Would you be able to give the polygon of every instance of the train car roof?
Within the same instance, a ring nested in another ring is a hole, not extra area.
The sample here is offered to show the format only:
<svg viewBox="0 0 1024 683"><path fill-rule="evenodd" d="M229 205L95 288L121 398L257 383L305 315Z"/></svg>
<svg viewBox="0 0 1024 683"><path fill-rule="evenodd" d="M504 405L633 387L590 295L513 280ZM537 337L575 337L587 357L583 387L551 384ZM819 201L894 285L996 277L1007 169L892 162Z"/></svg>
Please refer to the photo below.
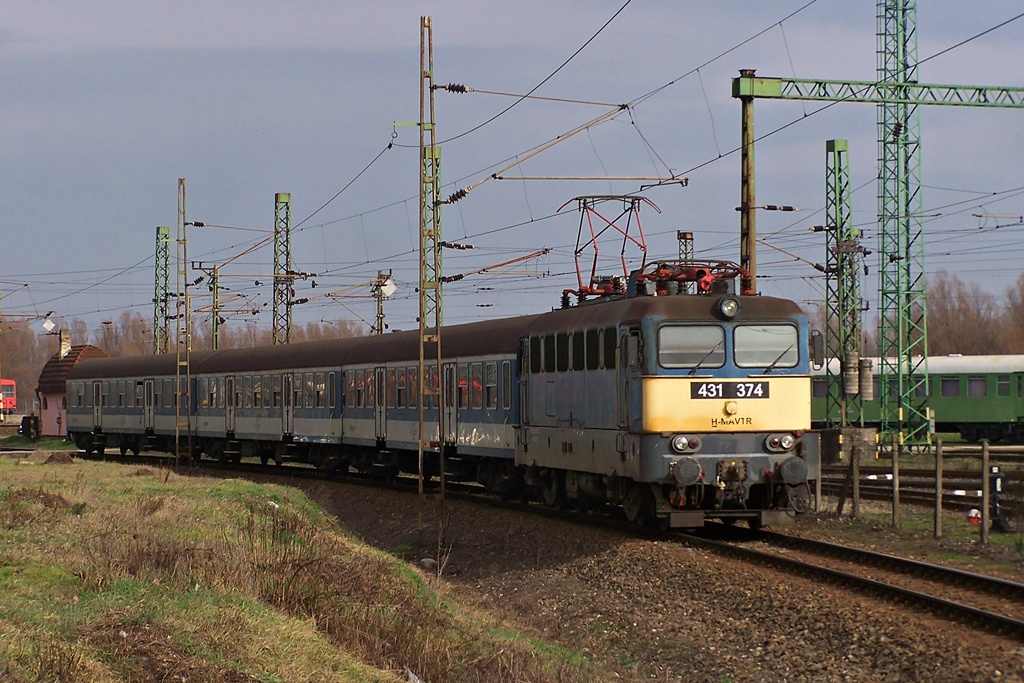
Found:
<svg viewBox="0 0 1024 683"><path fill-rule="evenodd" d="M549 334L566 331L604 328L637 322L646 317L701 321L718 320L717 305L723 296L676 295L672 296L645 296L596 301L544 313L456 325L442 328L442 353L445 358L515 353L521 336ZM317 368L418 359L419 331L404 331L383 335L340 338L261 347L195 352L190 356L192 374L209 373L258 372L287 369ZM176 373L177 360L173 353L86 361L75 366L69 378L171 376ZM798 305L789 300L757 296L736 296L742 305L735 321L775 319L803 314Z"/></svg>
<svg viewBox="0 0 1024 683"><path fill-rule="evenodd" d="M929 375L940 374L976 373L980 374L1024 372L1024 355L991 355L969 356L953 354L944 356L929 356L927 365ZM880 373L880 359L876 357L870 357L873 371L876 375ZM838 373L840 367L838 358L831 358L829 364L833 373ZM814 371L814 374L825 375L825 369Z"/></svg>

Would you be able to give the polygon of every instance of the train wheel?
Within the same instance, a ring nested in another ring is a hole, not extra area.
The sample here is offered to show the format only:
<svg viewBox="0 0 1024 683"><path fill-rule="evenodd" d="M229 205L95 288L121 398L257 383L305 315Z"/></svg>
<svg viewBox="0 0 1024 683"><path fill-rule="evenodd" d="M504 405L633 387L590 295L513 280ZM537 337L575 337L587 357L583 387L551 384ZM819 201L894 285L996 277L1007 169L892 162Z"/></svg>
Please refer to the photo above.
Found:
<svg viewBox="0 0 1024 683"><path fill-rule="evenodd" d="M632 523L643 523L643 502L641 489L635 484L631 484L629 489L621 504L624 513L627 520Z"/></svg>
<svg viewBox="0 0 1024 683"><path fill-rule="evenodd" d="M122 441L120 442L118 447L120 455L124 456L128 453L129 448L128 444Z"/></svg>
<svg viewBox="0 0 1024 683"><path fill-rule="evenodd" d="M564 482L564 478L560 472L550 472L544 478L542 492L543 501L546 506L562 509L566 506L566 500Z"/></svg>

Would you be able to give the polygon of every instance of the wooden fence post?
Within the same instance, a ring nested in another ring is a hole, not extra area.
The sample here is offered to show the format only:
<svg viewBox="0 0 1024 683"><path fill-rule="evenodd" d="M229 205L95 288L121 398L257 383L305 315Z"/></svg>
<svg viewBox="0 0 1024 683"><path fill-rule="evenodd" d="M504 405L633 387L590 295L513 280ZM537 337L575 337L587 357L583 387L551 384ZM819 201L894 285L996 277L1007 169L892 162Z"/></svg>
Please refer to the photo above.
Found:
<svg viewBox="0 0 1024 683"><path fill-rule="evenodd" d="M942 538L942 505L943 483L943 469L942 440L937 438L935 454L935 498L934 521L934 538L938 540Z"/></svg>

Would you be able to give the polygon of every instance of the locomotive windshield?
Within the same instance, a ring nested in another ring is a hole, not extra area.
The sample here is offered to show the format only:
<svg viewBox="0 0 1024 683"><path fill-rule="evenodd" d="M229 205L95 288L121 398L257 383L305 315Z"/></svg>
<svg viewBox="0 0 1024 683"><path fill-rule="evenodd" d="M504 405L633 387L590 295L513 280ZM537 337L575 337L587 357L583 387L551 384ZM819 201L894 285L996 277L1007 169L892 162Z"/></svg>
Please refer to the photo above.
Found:
<svg viewBox="0 0 1024 683"><path fill-rule="evenodd" d="M687 326L674 325L661 327L659 331L658 355L660 365L667 368L688 367L717 368L724 365L726 356L725 349L725 332L722 327L715 325Z"/></svg>
<svg viewBox="0 0 1024 683"><path fill-rule="evenodd" d="M798 339L797 329L790 325L761 324L736 326L734 333L734 346L735 362L738 367L757 368L794 367L799 362Z"/></svg>

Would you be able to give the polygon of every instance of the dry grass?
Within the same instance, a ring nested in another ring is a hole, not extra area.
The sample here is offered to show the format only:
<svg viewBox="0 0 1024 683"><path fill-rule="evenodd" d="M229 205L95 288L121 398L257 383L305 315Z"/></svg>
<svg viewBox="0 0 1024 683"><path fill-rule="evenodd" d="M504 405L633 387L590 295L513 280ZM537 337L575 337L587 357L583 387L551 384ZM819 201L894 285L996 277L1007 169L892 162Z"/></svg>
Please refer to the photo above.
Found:
<svg viewBox="0 0 1024 683"><path fill-rule="evenodd" d="M104 462L22 467L0 458L0 480L14 483L0 493L0 547L6 547L0 567L0 620L23 624L33 635L27 640L0 629L0 655L7 652L8 671L0 667L0 680L60 680L170 680L184 675L190 681L323 680L393 680L408 668L425 681L583 681L599 675L577 655L531 641L489 615L470 612L437 592L419 573L393 557L354 542L296 490L232 480L185 479L161 470L140 468L128 473Z"/></svg>

